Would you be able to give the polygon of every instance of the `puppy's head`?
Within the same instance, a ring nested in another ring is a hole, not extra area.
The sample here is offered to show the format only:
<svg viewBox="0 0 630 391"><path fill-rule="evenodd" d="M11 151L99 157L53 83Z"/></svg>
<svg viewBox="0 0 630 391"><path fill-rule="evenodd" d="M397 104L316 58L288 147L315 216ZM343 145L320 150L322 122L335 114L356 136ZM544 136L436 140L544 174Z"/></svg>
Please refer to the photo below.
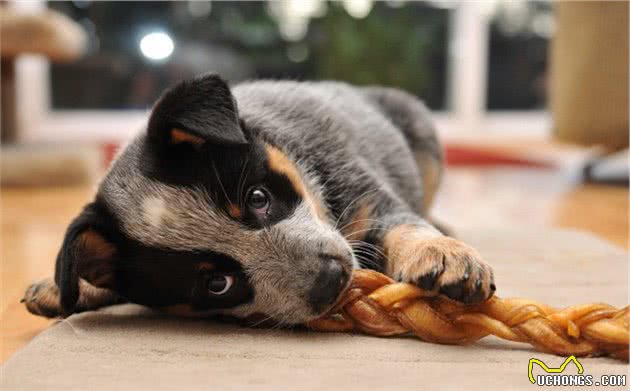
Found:
<svg viewBox="0 0 630 391"><path fill-rule="evenodd" d="M243 317L263 314L278 322L297 323L314 318L327 310L348 283L352 267L352 253L344 238L333 229L316 185L290 156L277 147L265 142L257 131L239 119L236 103L227 85L216 75L207 75L178 85L165 93L155 105L146 130L124 149L99 187L96 198L70 226L57 260L56 278L64 309L72 313L78 298L78 280L82 278L96 286L112 289L132 302L192 314L205 314L217 311Z"/></svg>

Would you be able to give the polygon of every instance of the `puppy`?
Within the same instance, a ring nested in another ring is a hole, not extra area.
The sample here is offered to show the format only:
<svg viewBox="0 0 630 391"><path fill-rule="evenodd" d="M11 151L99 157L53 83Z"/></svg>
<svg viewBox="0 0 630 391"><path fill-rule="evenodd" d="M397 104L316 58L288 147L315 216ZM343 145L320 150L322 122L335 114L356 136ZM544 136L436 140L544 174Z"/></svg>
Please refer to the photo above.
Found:
<svg viewBox="0 0 630 391"><path fill-rule="evenodd" d="M145 129L122 150L98 188L95 198L69 226L57 259L55 277L30 286L24 299L30 312L50 317L63 316L120 302L133 302L178 314L203 316L220 313L243 318L260 315L281 324L296 324L314 319L327 311L349 283L353 268L365 267L379 270L400 281L410 282L468 304L486 300L495 290L492 271L473 248L440 232L427 219L428 210L439 183L442 170L442 155L426 107L414 97L399 90L376 87L360 88L337 82L305 83L285 81L259 81L240 84L231 89L219 76L211 74L180 83L164 93L155 105Z"/></svg>

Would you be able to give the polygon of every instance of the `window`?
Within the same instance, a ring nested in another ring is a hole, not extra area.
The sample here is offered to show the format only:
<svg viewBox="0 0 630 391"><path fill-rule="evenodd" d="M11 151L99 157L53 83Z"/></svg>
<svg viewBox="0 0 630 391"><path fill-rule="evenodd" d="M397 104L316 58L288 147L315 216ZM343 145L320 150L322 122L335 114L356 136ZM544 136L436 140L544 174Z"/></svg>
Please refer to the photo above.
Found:
<svg viewBox="0 0 630 391"><path fill-rule="evenodd" d="M545 137L550 129L550 118L545 110L547 47L553 32L553 13L550 1L500 0L477 2L458 0L404 1L345 0L336 2L320 0L285 0L269 2L93 2L89 1L43 2L13 2L14 7L52 7L83 25L90 38L89 50L83 58L71 64L49 64L27 59L18 63L18 105L25 124L22 139L95 139L118 140L125 138L143 124L147 111L163 89L179 80L211 70L219 73L232 82L255 78L334 79L359 84L380 84L399 87L419 96L435 111L438 130L449 137L495 135ZM33 90L33 79L42 87Z"/></svg>
<svg viewBox="0 0 630 391"><path fill-rule="evenodd" d="M546 101L547 81L547 55L549 39L553 33L554 27L553 15L550 2L545 1L516 1L500 3L490 22L487 104L487 110L527 110L544 109Z"/></svg>
<svg viewBox="0 0 630 391"><path fill-rule="evenodd" d="M362 85L377 84L396 86L423 97L432 109L445 108L447 36L448 10L436 8L426 3L359 2L362 8L355 2L316 2L301 0L292 3L234 2L50 2L50 7L64 13L83 25L90 36L90 51L84 58L74 63L51 66L52 109L129 109L149 107L163 89L184 78L212 70L233 81L257 78L286 78L302 80L336 79Z"/></svg>

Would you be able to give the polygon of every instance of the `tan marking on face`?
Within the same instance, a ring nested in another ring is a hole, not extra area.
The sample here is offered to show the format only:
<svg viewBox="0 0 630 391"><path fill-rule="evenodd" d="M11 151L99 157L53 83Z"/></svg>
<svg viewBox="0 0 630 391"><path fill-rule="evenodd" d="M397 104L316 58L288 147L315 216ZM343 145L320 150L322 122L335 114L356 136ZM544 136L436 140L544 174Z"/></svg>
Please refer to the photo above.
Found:
<svg viewBox="0 0 630 391"><path fill-rule="evenodd" d="M352 217L351 222L345 225L341 231L343 236L348 240L364 240L369 232L372 223L371 214L373 207L367 203L359 206L359 207Z"/></svg>
<svg viewBox="0 0 630 391"><path fill-rule="evenodd" d="M107 259L112 257L116 253L116 248L112 244L107 241L99 234L93 230L89 229L81 234L81 244L85 247L83 247L86 252L84 255L88 257L92 257L100 259Z"/></svg>
<svg viewBox="0 0 630 391"><path fill-rule="evenodd" d="M160 308L160 310L168 314L178 316L188 317L192 317L197 315L190 304L175 304L177 305L172 305Z"/></svg>
<svg viewBox="0 0 630 391"><path fill-rule="evenodd" d="M170 140L172 144L176 144L187 143L192 144L196 146L200 146L204 144L205 140L203 138L193 135L182 130L174 127L171 131L171 138Z"/></svg>
<svg viewBox="0 0 630 391"><path fill-rule="evenodd" d="M211 271L215 269L215 265L209 262L201 262L199 266L199 270L202 271Z"/></svg>
<svg viewBox="0 0 630 391"><path fill-rule="evenodd" d="M242 213L240 208L237 205L233 204L229 204L227 208L228 214L235 219L239 219L242 217Z"/></svg>
<svg viewBox="0 0 630 391"><path fill-rule="evenodd" d="M265 145L269 164L269 166L272 170L287 177L295 190L304 200L311 207L313 214L317 216L320 220L325 220L327 215L327 214L323 206L307 188L297 168L287 155L278 149L269 145Z"/></svg>
<svg viewBox="0 0 630 391"><path fill-rule="evenodd" d="M107 288L111 287L114 281L114 268L112 264L112 260L116 253L116 248L98 233L90 229L88 229L80 235L81 254L82 258L77 266L77 271L79 275L93 285L97 287Z"/></svg>

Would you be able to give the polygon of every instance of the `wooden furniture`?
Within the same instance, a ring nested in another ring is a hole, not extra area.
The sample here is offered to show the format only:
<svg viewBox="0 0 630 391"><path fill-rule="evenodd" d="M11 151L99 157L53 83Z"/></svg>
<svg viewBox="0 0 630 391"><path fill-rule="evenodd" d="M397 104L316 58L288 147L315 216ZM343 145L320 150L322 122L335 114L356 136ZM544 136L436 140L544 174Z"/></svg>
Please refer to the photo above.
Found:
<svg viewBox="0 0 630 391"><path fill-rule="evenodd" d="M15 62L17 57L23 54L38 54L46 56L50 61L57 62L71 61L79 57L84 51L86 44L86 34L79 25L67 17L57 12L50 10L46 10L40 13L28 13L20 11L3 4L0 8L0 34L3 42L0 46L1 68L1 98L2 108L1 137L2 143L15 142L18 138L19 125L16 110Z"/></svg>

